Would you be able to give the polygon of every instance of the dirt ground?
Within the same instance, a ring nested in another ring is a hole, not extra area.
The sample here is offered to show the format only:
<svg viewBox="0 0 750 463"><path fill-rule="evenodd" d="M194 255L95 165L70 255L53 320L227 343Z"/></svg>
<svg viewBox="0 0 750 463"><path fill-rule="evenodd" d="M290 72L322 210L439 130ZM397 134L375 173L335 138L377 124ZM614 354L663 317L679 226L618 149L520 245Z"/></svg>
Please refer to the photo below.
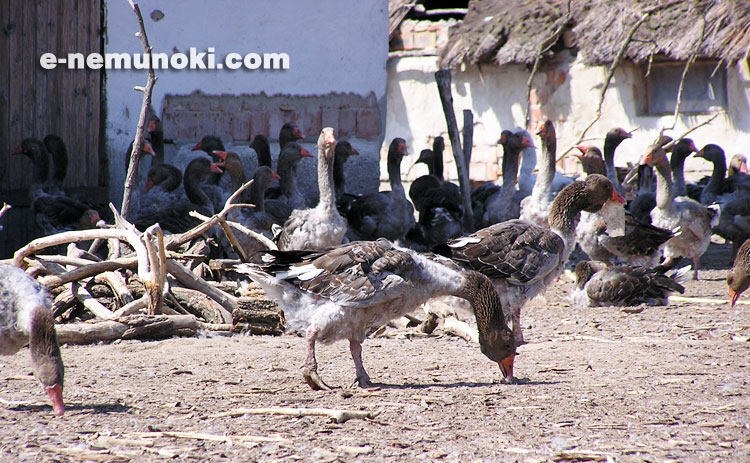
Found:
<svg viewBox="0 0 750 463"><path fill-rule="evenodd" d="M645 307L638 313L627 313L618 308L572 309L566 298L573 284L561 278L544 299L532 302L523 313L527 344L519 349L515 375L528 380L518 385L500 385L500 370L481 354L477 346L438 330L429 337L389 328L391 336L369 339L364 346L364 361L377 388L362 391L347 388L355 374L345 341L317 349L323 379L339 388L331 392L311 392L297 371L305 353L303 339L292 334L279 337L216 336L171 339L159 342L130 341L88 346L64 346L66 415L54 417L39 384L32 378L28 349L14 356L0 358L0 462L47 461L245 461L384 462L397 461L496 462L587 461L710 462L750 461L750 313L747 305L672 302L668 307ZM726 300L727 246L713 244L701 267L699 282L689 282L685 296ZM376 417L335 423L326 416L218 415L235 409L281 408L321 408L373 412Z"/></svg>

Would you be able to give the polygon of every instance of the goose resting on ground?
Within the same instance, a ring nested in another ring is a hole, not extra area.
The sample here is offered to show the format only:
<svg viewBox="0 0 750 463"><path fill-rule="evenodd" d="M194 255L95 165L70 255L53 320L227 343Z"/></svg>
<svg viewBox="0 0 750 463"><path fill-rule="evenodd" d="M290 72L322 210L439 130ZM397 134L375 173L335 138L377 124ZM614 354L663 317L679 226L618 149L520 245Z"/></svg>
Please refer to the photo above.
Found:
<svg viewBox="0 0 750 463"><path fill-rule="evenodd" d="M19 268L0 263L0 355L13 355L28 343L30 348L34 375L43 385L52 405L54 412L58 415L62 415L65 409L62 396L64 369L56 334L53 316L50 310L52 302L49 294L44 287Z"/></svg>
<svg viewBox="0 0 750 463"><path fill-rule="evenodd" d="M575 268L576 286L571 295L571 299L576 307L624 306L636 306L642 304L663 306L668 304L668 298L670 294L675 292L684 293L684 284L690 277L689 267L683 267L669 276L652 269L622 265L614 266L608 266L602 262L590 261L578 262Z"/></svg>
<svg viewBox="0 0 750 463"><path fill-rule="evenodd" d="M728 272L727 279L727 283L731 306L734 307L741 294L750 287L750 240L746 240L740 247L737 253L732 269Z"/></svg>
<svg viewBox="0 0 750 463"><path fill-rule="evenodd" d="M350 243L319 251L301 251L293 252L269 251L262 253L262 265L242 264L235 268L238 272L247 274L262 287L269 296L279 302L292 328L306 329L307 354L302 369L304 379L312 389L331 389L318 375L315 345L317 341L328 343L341 339L348 339L356 371L355 383L363 388L372 384L362 362L362 343L370 330L408 313L431 298L452 295L468 300L473 307L477 322L482 353L500 366L505 377L512 376L512 359L515 353L515 345L511 333L504 320L499 298L489 280L477 272L459 270L446 259L434 258L445 261L445 265L413 251L396 247L389 241L381 238L376 241Z"/></svg>

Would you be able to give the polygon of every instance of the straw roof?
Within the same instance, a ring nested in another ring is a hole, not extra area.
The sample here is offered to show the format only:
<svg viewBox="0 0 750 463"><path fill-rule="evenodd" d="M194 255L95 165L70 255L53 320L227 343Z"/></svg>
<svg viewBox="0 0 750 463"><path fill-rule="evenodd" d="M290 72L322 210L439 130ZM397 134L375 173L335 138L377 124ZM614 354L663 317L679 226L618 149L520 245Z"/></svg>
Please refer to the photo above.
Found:
<svg viewBox="0 0 750 463"><path fill-rule="evenodd" d="M471 0L467 14L462 23L451 29L449 44L441 53L441 67L453 67L460 63L494 62L500 65L510 63L533 63L540 50L557 49L565 45L577 48L586 64L605 64L614 60L630 30L645 14L649 15L637 29L625 52L624 57L639 63L659 54L677 60L685 60L698 48L700 57L717 58L729 63L748 58L750 51L750 0L514 0ZM571 32L573 40L571 45L569 36L563 41L563 35Z"/></svg>

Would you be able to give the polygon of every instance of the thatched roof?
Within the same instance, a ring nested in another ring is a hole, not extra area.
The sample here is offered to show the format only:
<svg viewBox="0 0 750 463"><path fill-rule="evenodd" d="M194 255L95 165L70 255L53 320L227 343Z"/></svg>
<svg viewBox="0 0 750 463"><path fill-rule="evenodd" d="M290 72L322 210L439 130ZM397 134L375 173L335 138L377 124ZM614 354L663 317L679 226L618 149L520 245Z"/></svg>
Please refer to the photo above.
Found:
<svg viewBox="0 0 750 463"><path fill-rule="evenodd" d="M398 28L400 24L405 17L417 3L417 0L389 0L389 40L393 38L395 32Z"/></svg>
<svg viewBox="0 0 750 463"><path fill-rule="evenodd" d="M451 30L449 44L441 53L441 66L452 67L460 63L495 62L500 65L510 63L533 63L540 50L562 45L562 35L572 33L573 45L566 39L565 44L577 47L585 64L601 64L613 61L629 32L643 15L650 12L649 16L637 29L625 52L625 57L638 63L654 56L661 55L678 60L686 60L700 43L699 56L717 58L729 63L746 58L750 52L750 0L542 0L471 0L469 10L463 22ZM704 39L700 45L701 31Z"/></svg>

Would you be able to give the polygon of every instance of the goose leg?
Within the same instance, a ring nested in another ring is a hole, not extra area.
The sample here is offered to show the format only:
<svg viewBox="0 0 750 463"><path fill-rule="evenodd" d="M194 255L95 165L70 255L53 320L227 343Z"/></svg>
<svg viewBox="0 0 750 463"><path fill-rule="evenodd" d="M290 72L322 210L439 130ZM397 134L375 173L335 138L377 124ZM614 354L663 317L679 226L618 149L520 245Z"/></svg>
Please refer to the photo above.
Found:
<svg viewBox="0 0 750 463"><path fill-rule="evenodd" d="M694 257L693 260L693 279L694 281L698 281L698 276L699 258L701 257Z"/></svg>
<svg viewBox="0 0 750 463"><path fill-rule="evenodd" d="M513 306L511 310L512 330L513 336L517 346L521 346L525 343L522 331L520 317L521 308Z"/></svg>
<svg viewBox="0 0 750 463"><path fill-rule="evenodd" d="M325 384L318 374L317 369L317 363L315 355L315 345L318 333L317 329L309 327L306 334L307 355L304 363L301 368L306 383L314 390L332 390L329 386Z"/></svg>
<svg viewBox="0 0 750 463"><path fill-rule="evenodd" d="M351 355L355 365L356 377L352 385L358 384L358 386L363 388L368 387L372 387L373 385L370 380L369 376L364 368L361 356L362 350L362 346L360 342L353 339L349 339L349 342Z"/></svg>

